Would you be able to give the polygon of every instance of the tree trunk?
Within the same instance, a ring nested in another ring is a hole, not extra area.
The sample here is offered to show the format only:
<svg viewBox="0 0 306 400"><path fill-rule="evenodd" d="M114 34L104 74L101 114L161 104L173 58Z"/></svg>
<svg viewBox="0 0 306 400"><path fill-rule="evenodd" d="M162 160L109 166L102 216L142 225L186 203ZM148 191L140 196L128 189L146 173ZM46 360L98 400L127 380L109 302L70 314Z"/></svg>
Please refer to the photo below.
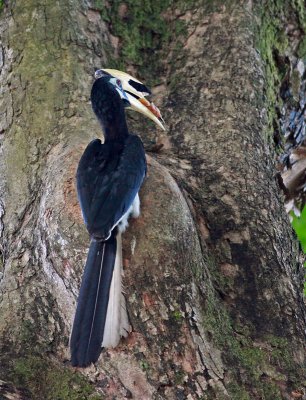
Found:
<svg viewBox="0 0 306 400"><path fill-rule="evenodd" d="M185 6L179 3L161 14L170 30L182 23L184 28L176 40L157 53L162 59L155 65L152 54L138 70L146 78L146 67L154 76L154 92L169 127L167 134L154 138L154 129L144 128L148 121L140 119L130 121L150 152L154 139L161 150L148 156L148 175L141 191L142 216L132 222L124 239L125 290L133 332L116 349L103 351L97 364L79 372L69 366L68 341L89 240L82 221L75 190L75 171L82 152L91 139L102 135L90 107L89 96L94 67L111 66L124 43L113 35L112 21L106 23L101 16L110 4L97 6L84 1L28 0L24 2L14 1L3 9L0 18L0 81L2 89L0 103L0 248L2 256L0 287L0 398L41 399L259 399L281 399L302 398L305 356L305 306L302 296L302 267L301 260L275 177L274 154L268 144L265 89L269 84L263 72L263 63L255 47L256 29L264 23L256 6L251 2L210 2ZM131 5L128 1L119 6L117 18L125 19ZM135 65L130 62L126 67L135 74Z"/></svg>

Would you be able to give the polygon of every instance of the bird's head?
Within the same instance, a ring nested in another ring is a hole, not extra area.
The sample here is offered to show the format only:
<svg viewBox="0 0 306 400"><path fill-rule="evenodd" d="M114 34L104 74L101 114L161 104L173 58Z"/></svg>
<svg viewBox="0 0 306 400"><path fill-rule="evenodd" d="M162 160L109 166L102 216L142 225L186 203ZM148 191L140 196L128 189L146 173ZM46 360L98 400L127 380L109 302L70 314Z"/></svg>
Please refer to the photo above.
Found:
<svg viewBox="0 0 306 400"><path fill-rule="evenodd" d="M151 92L145 85L135 78L124 72L113 69L99 69L95 71L95 79L108 78L108 81L114 86L122 101L125 108L132 109L146 116L156 123L161 129L165 130L164 123L159 109L145 97L151 94Z"/></svg>

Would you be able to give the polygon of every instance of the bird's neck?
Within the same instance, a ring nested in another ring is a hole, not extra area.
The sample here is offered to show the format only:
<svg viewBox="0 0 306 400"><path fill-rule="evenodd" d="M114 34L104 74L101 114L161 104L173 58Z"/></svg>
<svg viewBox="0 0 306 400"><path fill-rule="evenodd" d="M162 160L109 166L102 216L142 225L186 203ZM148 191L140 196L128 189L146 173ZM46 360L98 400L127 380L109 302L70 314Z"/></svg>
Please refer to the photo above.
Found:
<svg viewBox="0 0 306 400"><path fill-rule="evenodd" d="M124 107L119 95L109 82L104 77L96 80L93 86L91 94L91 100L93 109L101 125L105 137L105 141L123 141L129 134L126 121Z"/></svg>
<svg viewBox="0 0 306 400"><path fill-rule="evenodd" d="M124 141L129 134L125 117L124 113L123 111L123 115L120 115L116 113L114 113L113 117L111 114L107 114L107 118L102 119L104 120L99 119L100 122L102 127L103 133L105 138L105 142L114 141Z"/></svg>

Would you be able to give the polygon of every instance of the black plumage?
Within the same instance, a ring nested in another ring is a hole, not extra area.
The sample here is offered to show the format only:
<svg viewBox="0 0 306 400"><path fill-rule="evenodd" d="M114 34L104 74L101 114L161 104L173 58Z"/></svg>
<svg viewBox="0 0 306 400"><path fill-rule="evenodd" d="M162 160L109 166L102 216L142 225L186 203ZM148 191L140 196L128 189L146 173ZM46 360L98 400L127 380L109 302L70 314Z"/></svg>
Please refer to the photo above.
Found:
<svg viewBox="0 0 306 400"><path fill-rule="evenodd" d="M84 220L89 233L94 238L98 240L104 240L108 238L111 230L128 210L137 194L145 175L146 165L144 150L143 145L139 137L133 135L129 135L120 141L108 141L104 144L98 139L91 142L86 149L80 161L77 173L77 186L80 204L82 209Z"/></svg>
<svg viewBox="0 0 306 400"><path fill-rule="evenodd" d="M91 96L92 107L103 129L105 140L104 144L98 139L92 141L87 147L79 163L77 174L77 187L79 200L87 229L91 237L91 242L79 296L70 343L72 365L84 367L97 360L101 350L108 304L108 300L116 256L116 246L117 225L130 208L136 196L143 181L146 171L146 164L144 148L139 137L129 134L125 118L124 103L114 85L110 81L111 75L98 78L93 85Z"/></svg>
<svg viewBox="0 0 306 400"><path fill-rule="evenodd" d="M73 366L85 367L91 363L97 361L101 351L101 344L103 340L103 327L105 322L108 304L109 293L116 253L116 241L115 231L107 241L99 241L92 240L90 246L81 285L78 301L77 309L74 322L74 326L71 337L71 361Z"/></svg>
<svg viewBox="0 0 306 400"><path fill-rule="evenodd" d="M151 90L141 83L135 81L131 79L127 82L138 91L144 93L148 94L149 95L151 94Z"/></svg>

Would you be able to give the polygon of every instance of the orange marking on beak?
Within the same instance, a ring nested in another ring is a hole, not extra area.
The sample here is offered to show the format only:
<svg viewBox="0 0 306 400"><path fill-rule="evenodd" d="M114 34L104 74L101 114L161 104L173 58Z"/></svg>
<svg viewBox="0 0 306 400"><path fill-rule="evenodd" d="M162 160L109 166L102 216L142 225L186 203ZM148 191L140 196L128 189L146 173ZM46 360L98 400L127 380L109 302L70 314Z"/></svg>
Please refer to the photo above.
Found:
<svg viewBox="0 0 306 400"><path fill-rule="evenodd" d="M159 110L152 101L152 103L150 103L147 99L143 98L139 98L138 100L145 106L158 118L162 119L161 114Z"/></svg>

